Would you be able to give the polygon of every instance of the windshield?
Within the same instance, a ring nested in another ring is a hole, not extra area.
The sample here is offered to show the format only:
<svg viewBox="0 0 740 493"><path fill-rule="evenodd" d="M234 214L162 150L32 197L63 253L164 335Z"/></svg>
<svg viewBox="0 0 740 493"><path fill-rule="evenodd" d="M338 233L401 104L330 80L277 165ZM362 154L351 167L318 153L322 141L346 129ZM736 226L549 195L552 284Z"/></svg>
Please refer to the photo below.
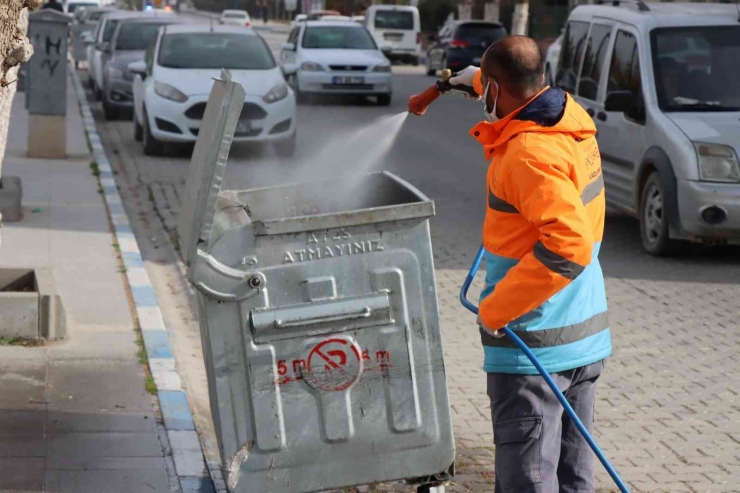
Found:
<svg viewBox="0 0 740 493"><path fill-rule="evenodd" d="M661 109L668 111L740 111L740 86L737 82L740 77L740 26L717 26L715 27L699 27L667 28L654 30L651 35L656 88Z"/></svg>
<svg viewBox="0 0 740 493"><path fill-rule="evenodd" d="M71 14L79 7L95 7L99 6L95 3L69 3L67 7L67 12Z"/></svg>
<svg viewBox="0 0 740 493"><path fill-rule="evenodd" d="M156 36L159 29L164 23L124 23L121 27L117 39L115 49L122 51L140 51L145 50Z"/></svg>
<svg viewBox="0 0 740 493"><path fill-rule="evenodd" d="M364 27L358 25L357 27L351 26L331 26L311 27L307 28L302 40L302 47L306 49L344 49L367 50L376 50L377 48L373 39Z"/></svg>
<svg viewBox="0 0 740 493"><path fill-rule="evenodd" d="M86 17L86 21L98 21L102 17L105 12L106 11L97 11L91 13Z"/></svg>
<svg viewBox="0 0 740 493"><path fill-rule="evenodd" d="M120 20L116 20L110 19L105 24L102 42L109 42L112 38L116 28Z"/></svg>
<svg viewBox="0 0 740 493"><path fill-rule="evenodd" d="M275 63L271 53L261 37L254 35L247 35L232 33L179 33L165 35L162 40L159 52L158 64L163 67L179 69L220 69L224 68L235 70L268 70L275 67Z"/></svg>
<svg viewBox="0 0 740 493"><path fill-rule="evenodd" d="M407 11L377 10L375 18L375 28L382 29L414 30L413 12Z"/></svg>
<svg viewBox="0 0 740 493"><path fill-rule="evenodd" d="M489 45L506 35L505 29L501 26L479 23L466 23L459 26L456 32L455 38L466 41L471 44L484 44Z"/></svg>

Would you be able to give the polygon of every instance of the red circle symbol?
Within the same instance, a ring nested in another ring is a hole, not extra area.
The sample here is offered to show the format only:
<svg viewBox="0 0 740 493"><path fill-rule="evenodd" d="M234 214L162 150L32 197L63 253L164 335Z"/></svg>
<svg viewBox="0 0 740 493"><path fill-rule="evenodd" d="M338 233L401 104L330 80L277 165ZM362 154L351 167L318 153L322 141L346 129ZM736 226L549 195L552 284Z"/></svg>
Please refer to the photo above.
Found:
<svg viewBox="0 0 740 493"><path fill-rule="evenodd" d="M356 344L347 339L341 338L332 338L321 342L312 348L306 360L306 365L304 379L311 387L323 391L342 391L348 389L360 376L362 369L362 363L359 349Z"/></svg>

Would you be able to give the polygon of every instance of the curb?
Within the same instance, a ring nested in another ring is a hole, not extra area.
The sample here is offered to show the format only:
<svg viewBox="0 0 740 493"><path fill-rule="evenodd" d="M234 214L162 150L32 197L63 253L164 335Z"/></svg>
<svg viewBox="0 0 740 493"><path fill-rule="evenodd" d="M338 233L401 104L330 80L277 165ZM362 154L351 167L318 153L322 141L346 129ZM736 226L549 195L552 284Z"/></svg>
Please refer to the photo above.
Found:
<svg viewBox="0 0 740 493"><path fill-rule="evenodd" d="M158 399L165 430L160 438L166 457L170 451L178 483L176 491L184 493L217 493L209 471L213 466L207 469L202 448L194 423L192 413L177 370L168 335L155 293L150 281L135 237L120 197L114 176L97 130L79 75L74 67L69 66L84 126L92 151L93 158L98 164L100 184L126 271L126 275L138 318L151 373L158 390ZM219 476L215 479L220 480L220 468L215 469Z"/></svg>

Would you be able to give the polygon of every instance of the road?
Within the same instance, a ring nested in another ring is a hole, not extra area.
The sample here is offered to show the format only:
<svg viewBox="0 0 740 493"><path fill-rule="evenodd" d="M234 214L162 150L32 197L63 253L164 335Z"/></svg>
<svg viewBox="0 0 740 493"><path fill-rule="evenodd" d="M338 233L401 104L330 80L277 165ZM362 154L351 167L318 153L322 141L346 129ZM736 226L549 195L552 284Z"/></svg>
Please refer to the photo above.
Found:
<svg viewBox="0 0 740 493"><path fill-rule="evenodd" d="M740 381L740 331L736 330L740 314L740 253L737 248L709 249L687 246L677 258L655 259L642 253L636 220L616 214L608 214L601 259L606 278L615 349L600 383L597 411L597 440L634 491L664 491L677 492L740 491L740 400L735 382ZM294 159L279 159L272 150L240 145L233 146L223 188L248 188L350 173L390 170L409 181L436 201L437 215L431 222L449 383L458 447L458 476L452 491L492 491L493 459L492 435L479 338L474 319L458 305L457 292L478 246L485 207L485 176L487 165L480 147L466 131L482 118L482 106L455 96L443 96L424 116L405 119L395 139L386 132L405 110L406 99L433 83L419 68L394 67L394 92L391 107L379 107L370 102L323 99L298 108L298 148ZM208 438L210 428L195 314L165 235L173 233L188 168L191 148L169 149L174 153L162 158L144 157L140 144L133 141L131 121L100 123L101 134L118 176L128 214L138 218L134 225L149 270L176 342L175 352L201 430ZM264 33L269 45L277 50L284 40L284 34ZM605 473L599 470L599 491L616 491Z"/></svg>

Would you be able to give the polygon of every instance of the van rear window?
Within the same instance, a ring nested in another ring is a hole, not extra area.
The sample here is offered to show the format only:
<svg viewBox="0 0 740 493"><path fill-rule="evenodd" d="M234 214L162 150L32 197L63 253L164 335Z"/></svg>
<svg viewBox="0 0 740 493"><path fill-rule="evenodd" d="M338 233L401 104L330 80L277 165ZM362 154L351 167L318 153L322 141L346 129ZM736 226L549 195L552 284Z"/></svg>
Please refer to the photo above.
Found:
<svg viewBox="0 0 740 493"><path fill-rule="evenodd" d="M413 13L409 11L376 10L375 25L376 29L414 30L414 26Z"/></svg>

